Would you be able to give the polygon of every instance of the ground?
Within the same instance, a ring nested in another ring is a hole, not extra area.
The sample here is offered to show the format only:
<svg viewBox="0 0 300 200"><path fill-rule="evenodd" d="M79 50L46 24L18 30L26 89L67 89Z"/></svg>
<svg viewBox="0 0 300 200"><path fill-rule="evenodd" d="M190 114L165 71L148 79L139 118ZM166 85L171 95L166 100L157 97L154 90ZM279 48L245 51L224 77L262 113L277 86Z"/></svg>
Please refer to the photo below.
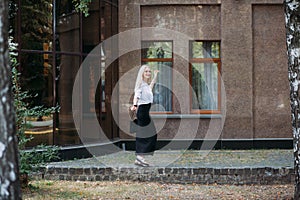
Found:
<svg viewBox="0 0 300 200"><path fill-rule="evenodd" d="M92 182L72 181L53 181L51 180L30 181L31 188L23 191L23 199L43 200L42 199L52 200L62 199L83 200L116 199L121 200L125 199L144 200L174 199L179 200L189 199L194 200L249 200L253 199L258 200L291 200L293 196L294 190L293 184L273 185L225 185L177 184L170 184L154 182L112 181L96 181ZM158 152L148 160L155 166L162 168L165 166L172 167L189 167L212 168L217 166L219 168L241 168L246 167L254 169L267 167L276 169L293 167L293 149L285 150L271 149L273 150L239 150L232 151L228 150L198 151L162 151ZM134 152L120 152L103 156L55 163L50 163L48 167L67 168L82 168L103 167L107 166L118 167L133 168L136 173L140 171L134 164L135 155Z"/></svg>
<svg viewBox="0 0 300 200"><path fill-rule="evenodd" d="M79 181L75 182L61 181L52 181L44 180L40 181L30 181L30 189L23 189L23 199L39 200L44 199L50 200L65 199L97 200L104 199L141 199L146 200L151 199L155 200L164 199L186 199L209 200L248 200L252 199L261 200L291 200L293 196L294 186L290 184L286 185L245 185L241 186L229 185L220 185L178 184L171 184L148 182L111 181L93 182L83 182Z"/></svg>

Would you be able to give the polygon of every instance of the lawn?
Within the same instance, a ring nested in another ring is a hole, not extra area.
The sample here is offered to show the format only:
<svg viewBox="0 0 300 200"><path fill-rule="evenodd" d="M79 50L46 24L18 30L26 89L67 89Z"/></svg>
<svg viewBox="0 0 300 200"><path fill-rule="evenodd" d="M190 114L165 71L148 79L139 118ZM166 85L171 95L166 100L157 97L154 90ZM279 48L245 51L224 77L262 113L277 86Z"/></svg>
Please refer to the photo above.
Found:
<svg viewBox="0 0 300 200"><path fill-rule="evenodd" d="M207 200L211 199L238 200L250 199L269 200L273 199L280 200L285 200L292 199L293 195L294 187L293 185L244 185L240 186L230 185L218 185L182 184L170 184L150 182L111 181L93 182L85 182L79 181L75 182L63 181L55 181L41 180L39 181L30 181L30 188L23 189L23 199L39 200L44 199L50 200L67 199L95 200L102 199L141 199L145 200L151 199L155 200L162 199L188 199Z"/></svg>

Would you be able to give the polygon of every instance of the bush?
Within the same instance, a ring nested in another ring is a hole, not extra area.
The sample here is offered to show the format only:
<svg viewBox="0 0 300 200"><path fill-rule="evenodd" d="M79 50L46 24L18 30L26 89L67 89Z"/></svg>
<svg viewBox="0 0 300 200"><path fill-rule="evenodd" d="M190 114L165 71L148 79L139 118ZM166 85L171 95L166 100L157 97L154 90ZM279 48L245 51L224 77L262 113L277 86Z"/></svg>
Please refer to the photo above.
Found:
<svg viewBox="0 0 300 200"><path fill-rule="evenodd" d="M38 171L40 167L49 162L58 160L59 158L58 154L59 148L60 147L55 146L51 146L39 145L30 150L26 150L20 151L20 173L23 174L28 174L35 171Z"/></svg>
<svg viewBox="0 0 300 200"><path fill-rule="evenodd" d="M25 150L25 144L34 138L32 136L28 137L25 134L25 130L32 126L26 121L29 117L33 118L43 116L48 116L52 114L56 111L58 111L59 107L46 108L42 106L29 107L29 105L26 100L33 97L26 91L22 91L21 87L19 83L19 78L20 74L17 70L17 54L16 52L17 48L17 44L13 42L11 37L9 40L10 55L10 59L12 68L12 82L13 88L14 102L16 117L16 123L18 142L19 152L19 156L20 174L28 174L48 162L59 159L58 152L59 148L56 146L50 146L40 145L36 147L31 150Z"/></svg>

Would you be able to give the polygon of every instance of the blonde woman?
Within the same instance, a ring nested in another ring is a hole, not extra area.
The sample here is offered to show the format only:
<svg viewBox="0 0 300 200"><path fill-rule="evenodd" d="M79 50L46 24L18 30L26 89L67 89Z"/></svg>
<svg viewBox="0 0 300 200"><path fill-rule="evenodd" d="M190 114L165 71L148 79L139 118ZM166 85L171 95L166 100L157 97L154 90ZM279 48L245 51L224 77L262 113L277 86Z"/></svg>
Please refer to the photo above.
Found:
<svg viewBox="0 0 300 200"><path fill-rule="evenodd" d="M135 164L144 167L149 166L149 163L145 161L144 155L151 155L155 152L157 137L156 130L153 122L150 117L149 113L151 106L153 102L153 95L152 90L157 78L158 70L154 70L154 76L151 82L151 78L152 76L150 67L147 65L142 65L140 68L137 76L134 94L133 105L130 110L137 110L137 119L138 129L136 135L136 157Z"/></svg>

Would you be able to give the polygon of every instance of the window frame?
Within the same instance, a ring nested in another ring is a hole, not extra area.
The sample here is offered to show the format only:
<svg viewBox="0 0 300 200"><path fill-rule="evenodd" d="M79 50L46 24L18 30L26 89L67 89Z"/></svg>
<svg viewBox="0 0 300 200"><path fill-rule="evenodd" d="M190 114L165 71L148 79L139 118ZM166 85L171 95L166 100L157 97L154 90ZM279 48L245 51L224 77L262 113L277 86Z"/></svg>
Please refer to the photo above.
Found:
<svg viewBox="0 0 300 200"><path fill-rule="evenodd" d="M141 56L141 60L142 64L148 63L151 62L171 62L172 64L172 68L173 70L174 60L174 51L173 53L174 45L174 41L172 40L141 40L141 50L140 54ZM143 43L145 42L170 42L172 46L172 54L171 58L143 58L143 53L142 55L143 47ZM160 111L151 111L150 114L174 114L174 95L172 91L172 96L171 98L172 102L171 111L164 111L166 112ZM172 88L174 87L173 76L173 71L171 75L172 80L171 82Z"/></svg>
<svg viewBox="0 0 300 200"><path fill-rule="evenodd" d="M189 41L189 73L190 91L190 113L193 114L221 114L221 66L221 41L219 40L191 40L193 41ZM218 84L217 82L218 90L218 101L217 108L216 110L200 109L193 109L193 97L192 78L192 68L193 64L197 64L198 63L217 63L218 73ZM193 42L218 42L219 44L219 57L217 58L193 58L192 55L193 46Z"/></svg>

